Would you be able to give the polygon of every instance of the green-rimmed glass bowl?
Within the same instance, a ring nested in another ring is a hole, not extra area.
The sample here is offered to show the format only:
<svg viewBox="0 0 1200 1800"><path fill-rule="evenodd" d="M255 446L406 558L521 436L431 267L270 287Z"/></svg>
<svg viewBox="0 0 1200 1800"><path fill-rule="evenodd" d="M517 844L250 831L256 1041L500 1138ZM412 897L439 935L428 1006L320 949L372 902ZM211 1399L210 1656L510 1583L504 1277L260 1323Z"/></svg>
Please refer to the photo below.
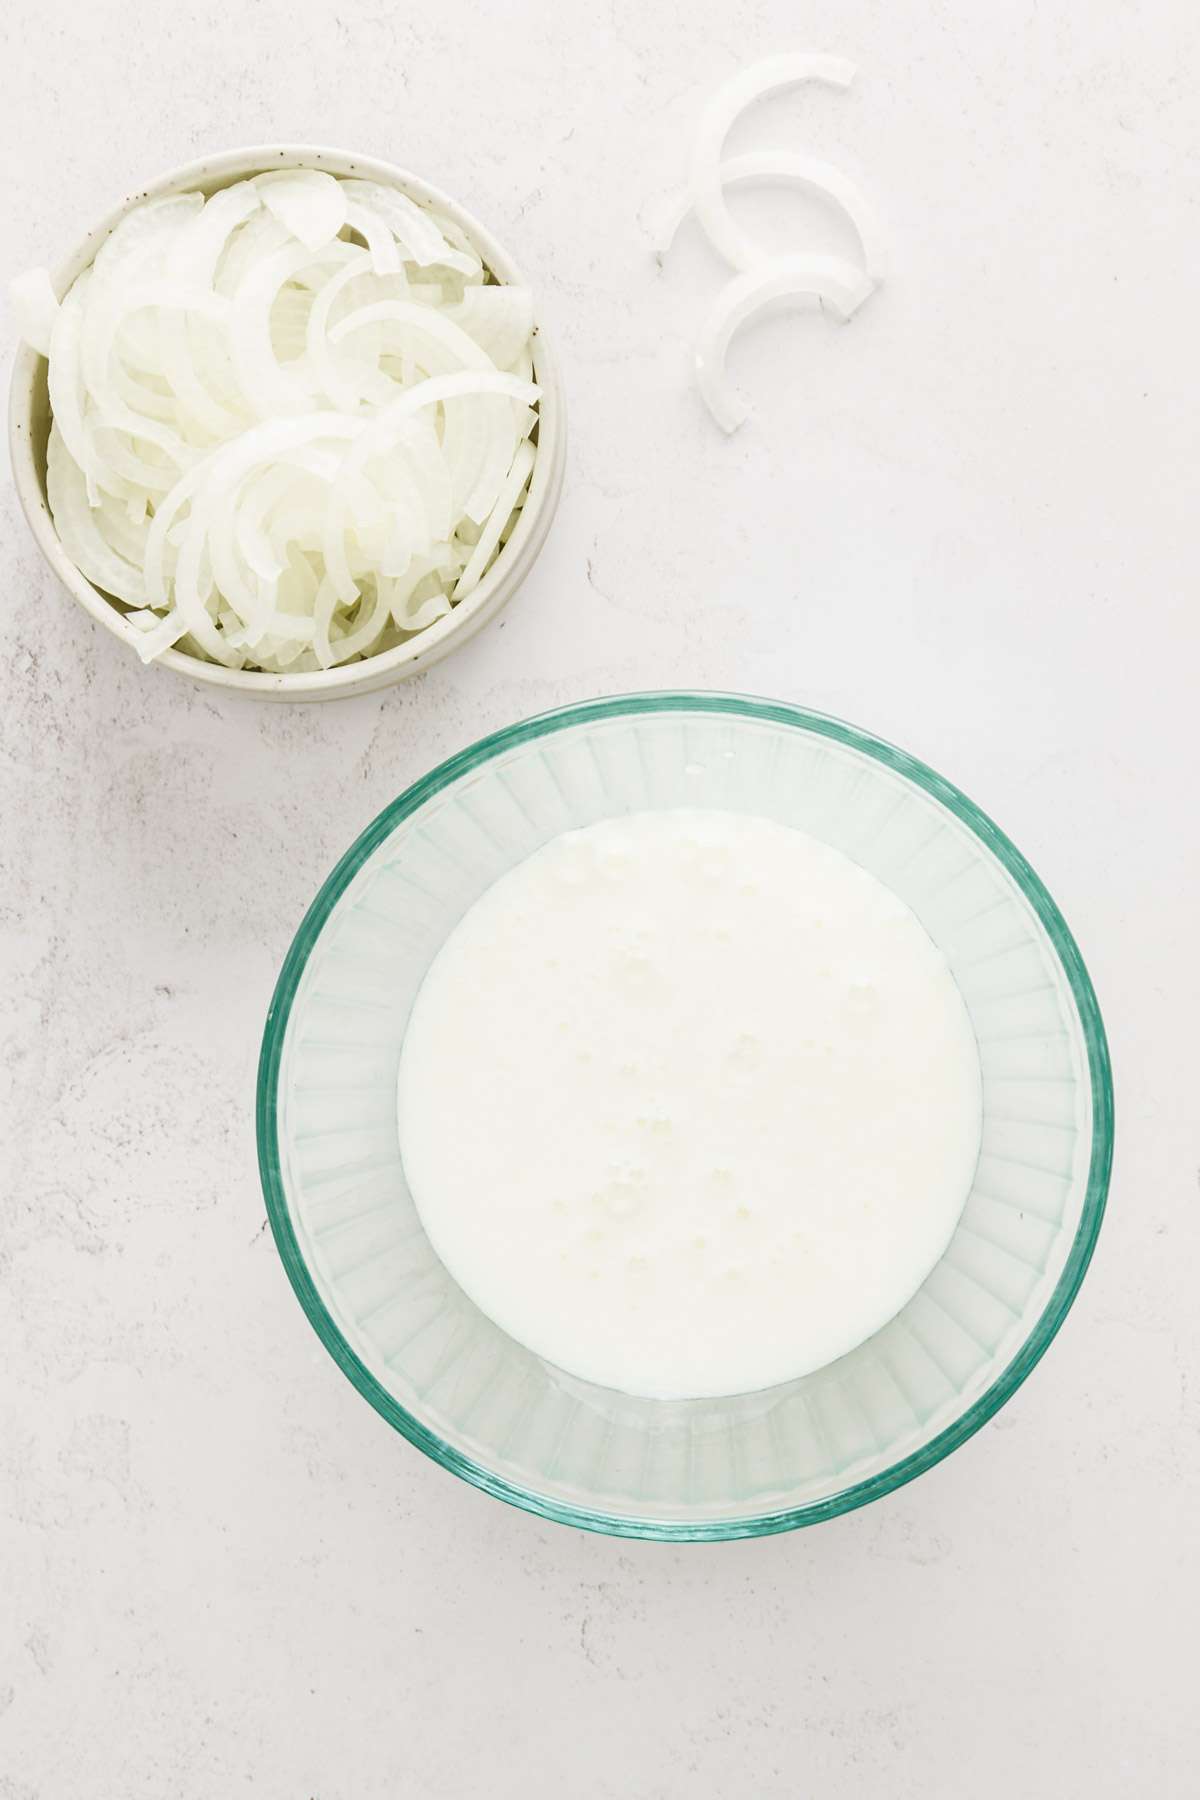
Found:
<svg viewBox="0 0 1200 1800"><path fill-rule="evenodd" d="M1106 1040L1095 996L1076 944L1052 899L1015 847L963 794L919 762L854 727L789 705L717 694L666 693L598 700L522 722L455 756L390 804L343 857L316 897L285 960L267 1020L258 1081L258 1149L267 1209L286 1270L321 1340L363 1396L413 1444L481 1489L547 1517L597 1531L667 1540L707 1540L769 1533L818 1522L886 1493L938 1462L982 1425L1020 1385L1058 1330L1088 1266L1104 1208L1112 1152L1112 1092ZM634 1398L569 1377L504 1334L457 1288L426 1240L405 1182L396 1127L396 1068L411 1006L429 963L463 912L501 874L556 833L622 813L680 806L726 807L802 828L847 853L911 905L952 965L975 1028L983 1072L984 1130L977 1174L952 1244L914 1299L874 1337L831 1366L772 1389L728 1398L664 1402Z"/></svg>

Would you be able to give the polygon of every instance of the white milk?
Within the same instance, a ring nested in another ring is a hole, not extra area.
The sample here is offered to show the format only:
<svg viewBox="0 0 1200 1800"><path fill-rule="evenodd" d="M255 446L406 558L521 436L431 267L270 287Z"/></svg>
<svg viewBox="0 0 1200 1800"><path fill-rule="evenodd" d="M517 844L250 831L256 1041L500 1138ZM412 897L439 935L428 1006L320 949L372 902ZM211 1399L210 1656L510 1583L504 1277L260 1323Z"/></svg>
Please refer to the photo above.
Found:
<svg viewBox="0 0 1200 1800"><path fill-rule="evenodd" d="M906 904L845 856L802 833L762 819L712 810L647 813L562 835L506 874L468 911L432 964L415 1006L399 1066L399 1129L404 1166L427 1234L450 1272L484 1312L527 1347L576 1376L645 1396L711 1396L763 1388L818 1368L870 1337L908 1302L948 1245L971 1183L981 1132L981 1078L973 1030L947 963Z"/></svg>

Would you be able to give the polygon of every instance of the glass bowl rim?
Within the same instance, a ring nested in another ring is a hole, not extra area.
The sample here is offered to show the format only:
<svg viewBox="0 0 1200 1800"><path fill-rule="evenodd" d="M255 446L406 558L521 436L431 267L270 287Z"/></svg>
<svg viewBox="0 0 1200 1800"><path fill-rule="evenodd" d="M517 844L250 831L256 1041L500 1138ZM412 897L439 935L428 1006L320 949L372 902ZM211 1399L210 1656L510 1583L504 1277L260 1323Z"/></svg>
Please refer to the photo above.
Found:
<svg viewBox="0 0 1200 1800"><path fill-rule="evenodd" d="M1075 1298L1093 1253L1105 1209L1113 1152L1114 1105L1109 1050L1097 998L1077 943L1049 892L1016 846L966 795L920 760L856 726L795 704L719 692L670 690L585 700L547 711L493 732L439 764L385 807L342 856L309 906L285 957L267 1014L258 1068L256 1114L259 1169L268 1218L287 1276L320 1341L357 1390L394 1428L432 1460L487 1493L548 1520L614 1536L670 1542L713 1541L769 1535L830 1519L890 1493L937 1464L979 1430L1014 1394L1051 1344ZM512 747L597 719L700 712L779 724L829 739L869 756L931 796L974 834L1012 877L1037 917L1065 974L1084 1035L1092 1108L1092 1147L1081 1217L1062 1272L1031 1334L980 1397L927 1444L885 1469L817 1502L737 1518L688 1522L611 1513L563 1501L511 1482L448 1444L389 1393L354 1352L321 1298L301 1251L282 1185L277 1127L279 1070L291 1009L310 955L335 905L364 864L399 823L457 780Z"/></svg>

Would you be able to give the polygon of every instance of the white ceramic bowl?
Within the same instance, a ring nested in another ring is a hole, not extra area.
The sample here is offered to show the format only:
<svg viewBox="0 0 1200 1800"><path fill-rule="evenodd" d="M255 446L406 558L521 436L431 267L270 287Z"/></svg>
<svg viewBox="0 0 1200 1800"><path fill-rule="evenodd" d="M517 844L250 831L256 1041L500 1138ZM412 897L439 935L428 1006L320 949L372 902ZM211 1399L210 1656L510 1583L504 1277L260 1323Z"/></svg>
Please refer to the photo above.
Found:
<svg viewBox="0 0 1200 1800"><path fill-rule="evenodd" d="M473 635L504 606L528 574L543 545L560 496L565 462L565 422L562 384L551 346L538 326L534 346L534 376L542 389L537 430L537 456L526 500L511 537L475 590L447 616L399 647L328 671L275 674L229 669L177 650L168 650L156 663L202 684L274 700L314 701L377 690L426 669ZM525 281L512 258L487 229L447 195L409 173L377 159L333 149L288 144L237 149L180 166L133 194L102 221L54 272L54 287L60 298L91 261L124 214L146 199L189 191L210 193L273 167L314 167L339 176L365 177L397 188L419 203L433 205L466 233L495 277L506 284ZM79 572L60 544L46 500L46 447L50 422L46 360L25 345L16 356L10 399L10 445L14 483L31 530L49 566L72 595L136 655L137 631L125 622L121 609Z"/></svg>

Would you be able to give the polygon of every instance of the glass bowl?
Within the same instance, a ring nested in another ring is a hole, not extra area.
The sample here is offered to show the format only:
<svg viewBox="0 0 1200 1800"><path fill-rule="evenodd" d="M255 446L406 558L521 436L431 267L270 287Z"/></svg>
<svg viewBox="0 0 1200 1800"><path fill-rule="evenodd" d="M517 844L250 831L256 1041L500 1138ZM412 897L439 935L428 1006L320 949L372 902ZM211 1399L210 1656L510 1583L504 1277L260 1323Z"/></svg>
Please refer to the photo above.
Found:
<svg viewBox="0 0 1200 1800"><path fill-rule="evenodd" d="M1106 1040L1094 992L1075 942L1047 890L1009 840L956 788L913 758L847 724L780 703L712 694L667 693L597 700L516 724L447 761L391 804L341 859L312 904L284 963L267 1019L258 1084L258 1150L268 1213L287 1273L322 1342L359 1391L415 1446L481 1489L547 1518L616 1535L700 1541L772 1533L827 1519L888 1492L932 1466L978 1429L1017 1389L1057 1332L1085 1274L1103 1214L1112 1152L1112 1092ZM590 1385L541 1360L482 1315L440 1264L423 1232L404 1178L396 1130L397 1064L411 1006L429 963L463 912L501 874L556 833L621 813L681 806L732 808L796 826L841 849L904 898L950 961L975 1026L984 1080L983 1138L976 1179L947 1252L908 1306L873 1337L834 1364L781 1386L722 1399L653 1401Z"/></svg>

